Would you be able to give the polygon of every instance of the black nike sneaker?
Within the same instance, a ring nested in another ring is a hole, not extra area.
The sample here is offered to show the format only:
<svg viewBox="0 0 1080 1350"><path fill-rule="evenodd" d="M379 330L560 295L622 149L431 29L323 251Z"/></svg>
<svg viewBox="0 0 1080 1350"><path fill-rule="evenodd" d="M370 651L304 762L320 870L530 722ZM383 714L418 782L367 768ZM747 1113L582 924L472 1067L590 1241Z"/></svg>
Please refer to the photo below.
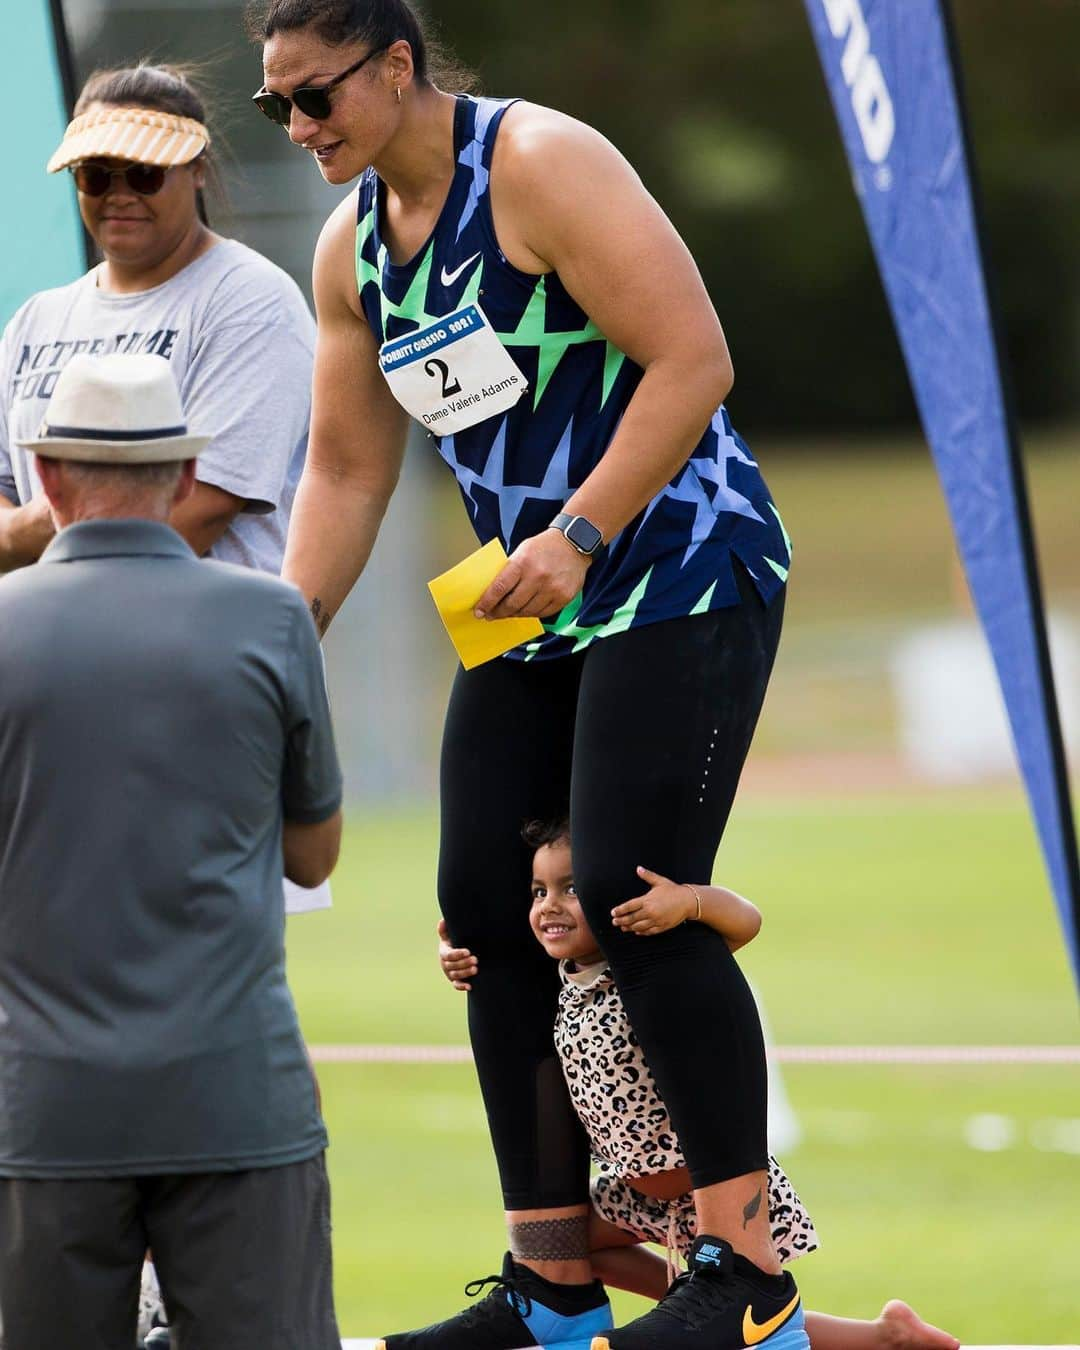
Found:
<svg viewBox="0 0 1080 1350"><path fill-rule="evenodd" d="M720 1239L703 1234L696 1239L689 1255L687 1272L676 1277L662 1301L648 1313L619 1330L593 1338L591 1350L749 1350L810 1350L799 1293L790 1274L767 1276Z"/></svg>
<svg viewBox="0 0 1080 1350"><path fill-rule="evenodd" d="M504 1257L501 1275L484 1277L465 1286L466 1296L476 1297L487 1284L493 1286L486 1296L455 1316L422 1329L390 1335L377 1343L376 1350L524 1350L538 1346L545 1350L588 1350L595 1338L612 1327L611 1307L602 1285L597 1281L591 1285L560 1286L515 1263L509 1251Z"/></svg>

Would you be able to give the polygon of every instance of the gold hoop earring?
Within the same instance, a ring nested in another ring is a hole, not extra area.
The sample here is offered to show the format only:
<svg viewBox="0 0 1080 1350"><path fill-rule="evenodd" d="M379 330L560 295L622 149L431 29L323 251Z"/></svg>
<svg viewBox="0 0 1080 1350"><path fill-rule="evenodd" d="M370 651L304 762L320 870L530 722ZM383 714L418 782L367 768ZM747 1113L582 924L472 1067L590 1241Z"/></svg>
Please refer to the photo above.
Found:
<svg viewBox="0 0 1080 1350"><path fill-rule="evenodd" d="M398 104L400 105L402 101L402 94L400 86L395 86L396 99Z"/></svg>

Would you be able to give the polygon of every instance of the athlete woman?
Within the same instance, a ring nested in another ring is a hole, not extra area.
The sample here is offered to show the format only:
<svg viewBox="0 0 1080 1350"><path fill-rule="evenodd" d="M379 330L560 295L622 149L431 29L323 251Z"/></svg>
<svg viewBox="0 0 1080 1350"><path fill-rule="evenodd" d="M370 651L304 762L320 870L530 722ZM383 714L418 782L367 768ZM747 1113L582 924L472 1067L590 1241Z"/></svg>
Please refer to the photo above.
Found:
<svg viewBox="0 0 1080 1350"><path fill-rule="evenodd" d="M281 269L238 241L224 237L209 226L204 193L221 182L202 94L195 79L182 69L143 62L131 67L97 71L87 81L76 102L75 115L49 164L49 172L72 171L82 222L100 254L100 262L72 284L32 295L13 317L0 339L0 572L37 561L55 529L30 455L18 446L35 435L62 369L75 353L153 352L169 359L192 423L220 429L203 457L195 490L170 521L199 555L276 573L281 567L288 516L306 450L314 326L298 287Z"/></svg>
<svg viewBox="0 0 1080 1350"><path fill-rule="evenodd" d="M409 413L426 429L457 480L479 538L501 538L511 558L476 605L483 617L542 616L544 636L454 680L443 743L440 902L455 945L473 949L486 978L469 997L470 1031L501 1176L512 1253L498 1281L507 1291L433 1327L388 1338L392 1350L570 1344L607 1330L607 1305L588 1264L587 1145L568 1101L550 1036L559 984L524 923L531 863L520 825L570 805L579 893L681 1137L693 1181L699 1233L710 1236L716 1256L644 1318L607 1336L613 1349L768 1345L776 1350L806 1350L797 1295L780 1272L766 1217L765 1057L753 998L721 937L675 929L646 944L612 926L611 909L641 890L634 868L643 859L666 875L709 876L778 644L790 548L760 472L722 407L733 373L721 327L687 248L624 159L597 132L554 111L519 102L452 96L434 84L418 20L404 0L260 0L251 16L265 64L257 105L312 155L327 183L361 182L329 219L317 247L313 276L318 320L312 439L287 543L284 573L307 594L317 626L325 630L365 564L398 475Z"/></svg>

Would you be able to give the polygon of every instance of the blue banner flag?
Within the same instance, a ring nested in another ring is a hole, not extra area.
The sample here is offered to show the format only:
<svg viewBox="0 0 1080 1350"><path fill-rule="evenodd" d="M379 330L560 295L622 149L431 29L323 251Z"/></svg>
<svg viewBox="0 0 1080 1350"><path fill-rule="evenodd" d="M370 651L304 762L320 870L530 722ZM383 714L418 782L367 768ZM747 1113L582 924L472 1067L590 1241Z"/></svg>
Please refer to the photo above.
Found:
<svg viewBox="0 0 1080 1350"><path fill-rule="evenodd" d="M969 169L970 153L947 0L804 0L924 427L941 479L972 594L995 662L1073 968L1080 985L1080 873L1064 751L1053 684L1021 455L1003 384Z"/></svg>
<svg viewBox="0 0 1080 1350"><path fill-rule="evenodd" d="M84 272L88 261L73 185L67 173L51 177L44 172L47 161L60 142L68 120L71 91L69 59L59 0L21 0L11 8L4 25L6 84L10 108L23 111L18 118L18 134L8 138L11 180L19 186L8 198L0 218L0 254L4 264L0 274L0 325L4 325L21 303L37 290L68 283Z"/></svg>

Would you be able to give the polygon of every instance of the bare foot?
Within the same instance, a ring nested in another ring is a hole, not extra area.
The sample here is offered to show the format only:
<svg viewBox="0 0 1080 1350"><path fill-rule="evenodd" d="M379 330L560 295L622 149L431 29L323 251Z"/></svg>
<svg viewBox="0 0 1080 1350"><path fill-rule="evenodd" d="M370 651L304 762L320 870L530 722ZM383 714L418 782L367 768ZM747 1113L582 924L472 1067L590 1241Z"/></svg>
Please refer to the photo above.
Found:
<svg viewBox="0 0 1080 1350"><path fill-rule="evenodd" d="M898 1300L891 1300L884 1308L877 1322L880 1334L880 1344L888 1350L959 1350L960 1342L950 1334L921 1320L907 1304Z"/></svg>

